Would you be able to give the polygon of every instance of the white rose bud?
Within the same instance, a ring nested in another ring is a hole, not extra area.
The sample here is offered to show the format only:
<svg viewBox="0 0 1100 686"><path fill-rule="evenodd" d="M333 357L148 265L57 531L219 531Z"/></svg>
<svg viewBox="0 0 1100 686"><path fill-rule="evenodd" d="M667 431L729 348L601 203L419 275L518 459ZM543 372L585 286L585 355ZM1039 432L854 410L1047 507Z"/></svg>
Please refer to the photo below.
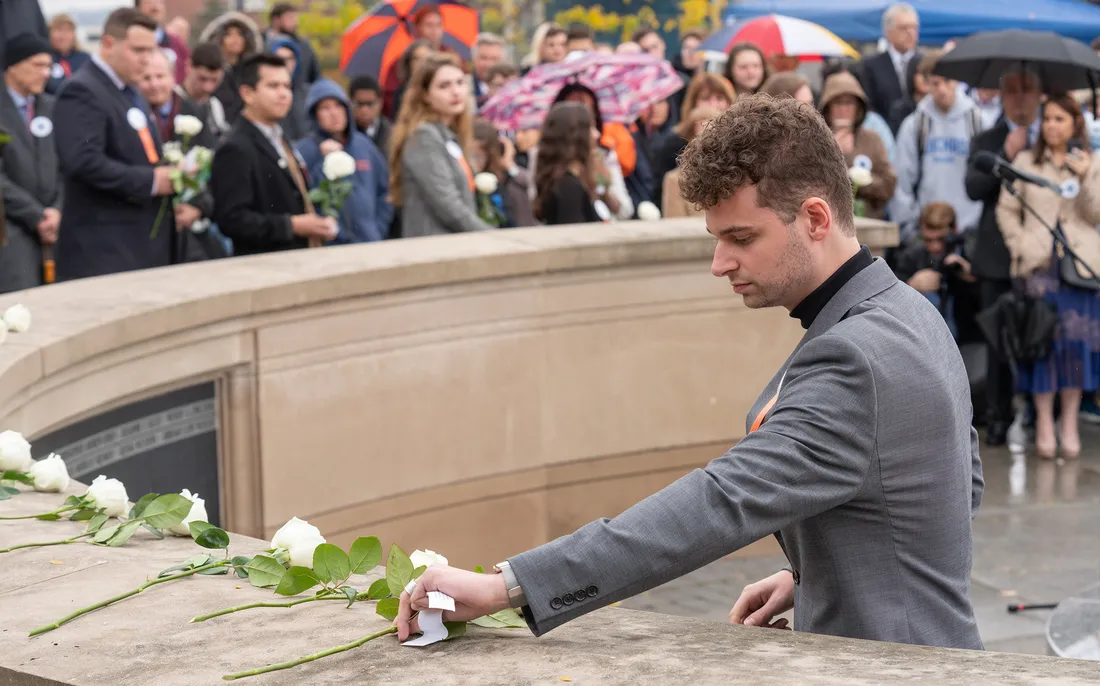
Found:
<svg viewBox="0 0 1100 686"><path fill-rule="evenodd" d="M46 458L33 463L28 472L34 479L34 490L42 492L59 492L64 490L68 487L70 480L65 463L59 455L52 453Z"/></svg>
<svg viewBox="0 0 1100 686"><path fill-rule="evenodd" d="M869 185L873 182L872 172L866 168L860 167L851 167L848 172L850 180L853 186L857 188L861 188Z"/></svg>
<svg viewBox="0 0 1100 686"><path fill-rule="evenodd" d="M448 562L447 558L431 550L421 550L417 549L409 556L414 569L421 566L430 567L434 565L440 565L447 566Z"/></svg>
<svg viewBox="0 0 1100 686"><path fill-rule="evenodd" d="M3 314L2 318L8 330L21 333L28 331L31 325L31 314L29 309L25 306L21 304L17 304L8 308Z"/></svg>
<svg viewBox="0 0 1100 686"><path fill-rule="evenodd" d="M192 137L199 134L203 128L203 123L199 118L189 115L179 115L174 118L174 130L177 135L182 136Z"/></svg>
<svg viewBox="0 0 1100 686"><path fill-rule="evenodd" d="M181 146L179 142L172 141L165 144L162 149L162 156L165 161L171 164L176 165L183 161L184 157Z"/></svg>
<svg viewBox="0 0 1100 686"><path fill-rule="evenodd" d="M312 568L314 552L317 546L326 542L318 528L299 518L294 517L276 532L271 541L271 548L281 548L288 551L292 565Z"/></svg>
<svg viewBox="0 0 1100 686"><path fill-rule="evenodd" d="M124 485L117 479L109 479L104 475L99 475L93 481L84 495L92 501L92 509L101 510L110 517L124 517L130 510L128 497Z"/></svg>
<svg viewBox="0 0 1100 686"><path fill-rule="evenodd" d="M642 201L637 208L637 215L639 220L654 221L661 219L662 217L661 211L657 208L655 204L649 201Z"/></svg>
<svg viewBox="0 0 1100 686"><path fill-rule="evenodd" d="M31 445L19 432L8 430L0 433L0 471L10 471L25 472L30 469L34 462L31 452Z"/></svg>
<svg viewBox="0 0 1100 686"><path fill-rule="evenodd" d="M485 195L491 195L497 191L499 186L498 179L496 175L490 172L483 172L475 175L475 186L478 191Z"/></svg>
<svg viewBox="0 0 1100 686"><path fill-rule="evenodd" d="M179 536L191 536L190 531L189 524L194 521L201 521L206 522L208 517L204 499L200 498L198 494L193 494L187 489L183 489L180 494L193 502L190 511L179 524L169 528L170 533Z"/></svg>
<svg viewBox="0 0 1100 686"><path fill-rule="evenodd" d="M331 181L338 180L353 175L356 170L356 161L351 155L341 149L325 156L323 163L322 170L325 177Z"/></svg>

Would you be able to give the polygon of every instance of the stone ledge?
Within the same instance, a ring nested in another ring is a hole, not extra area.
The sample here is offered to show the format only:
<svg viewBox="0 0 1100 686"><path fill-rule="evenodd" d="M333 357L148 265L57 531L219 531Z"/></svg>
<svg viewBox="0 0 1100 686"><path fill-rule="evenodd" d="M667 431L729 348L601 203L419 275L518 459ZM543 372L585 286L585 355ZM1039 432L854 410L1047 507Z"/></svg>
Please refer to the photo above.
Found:
<svg viewBox="0 0 1100 686"><path fill-rule="evenodd" d="M390 683L395 684L560 683L563 676L578 684L727 683L733 679L754 684L878 684L888 682L924 682L982 684L1096 684L1096 663L1066 659L920 647L742 627L618 608L598 610L537 639L525 630L484 630L475 627L462 639L421 649L401 647L389 636L349 652L289 670L252 678L243 683L280 684ZM123 548L102 549L85 544L24 550L2 555L4 573L0 581L0 684L154 684L160 686L220 683L223 674L288 659L345 643L386 627L386 621L374 614L373 603L358 603L351 610L336 602L282 609L253 610L192 625L188 620L197 614L272 596L229 577L196 577L159 586L34 639L27 638L28 631L97 600L128 590L159 571L199 551L189 539L174 538L158 541L142 531ZM80 533L79 523L26 521L0 523L0 547L32 540L52 540ZM57 506L59 495L29 493L0 503L4 515L38 513ZM234 535L231 551L246 555L267 547L266 542Z"/></svg>

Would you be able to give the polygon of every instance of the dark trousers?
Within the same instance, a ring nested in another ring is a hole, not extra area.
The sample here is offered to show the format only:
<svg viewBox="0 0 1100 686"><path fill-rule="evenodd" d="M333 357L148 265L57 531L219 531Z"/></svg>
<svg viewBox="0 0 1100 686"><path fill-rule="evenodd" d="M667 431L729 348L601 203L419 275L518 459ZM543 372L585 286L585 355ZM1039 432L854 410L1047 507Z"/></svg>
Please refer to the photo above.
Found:
<svg viewBox="0 0 1100 686"><path fill-rule="evenodd" d="M1000 359L990 351L988 358L986 388L987 396L988 418L989 423L998 422L1011 423L1014 418L1012 403L1014 392L1014 382L1012 370L1008 363ZM1011 280L989 279L980 279L981 306L983 310L993 305L1001 295L1012 290Z"/></svg>

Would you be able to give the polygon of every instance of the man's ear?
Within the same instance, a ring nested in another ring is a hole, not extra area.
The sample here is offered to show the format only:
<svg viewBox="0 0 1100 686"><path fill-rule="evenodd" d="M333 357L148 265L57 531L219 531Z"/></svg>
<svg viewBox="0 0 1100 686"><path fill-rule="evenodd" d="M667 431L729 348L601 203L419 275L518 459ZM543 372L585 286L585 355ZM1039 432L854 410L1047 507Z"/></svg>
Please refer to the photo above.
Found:
<svg viewBox="0 0 1100 686"><path fill-rule="evenodd" d="M825 200L816 196L805 199L800 210L808 222L807 233L811 239L819 241L824 239L833 227L833 216L832 209Z"/></svg>

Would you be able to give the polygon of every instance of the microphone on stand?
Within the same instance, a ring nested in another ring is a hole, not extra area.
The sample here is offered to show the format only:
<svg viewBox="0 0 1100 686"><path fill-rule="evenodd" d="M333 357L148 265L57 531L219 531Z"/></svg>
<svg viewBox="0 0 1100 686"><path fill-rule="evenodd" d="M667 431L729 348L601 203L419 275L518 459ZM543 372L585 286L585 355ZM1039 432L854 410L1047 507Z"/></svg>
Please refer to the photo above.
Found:
<svg viewBox="0 0 1100 686"><path fill-rule="evenodd" d="M1020 181L1051 190L1061 196L1063 194L1061 184L1055 182L1015 167L1006 160L988 151L979 151L975 156L975 168L1007 182Z"/></svg>

